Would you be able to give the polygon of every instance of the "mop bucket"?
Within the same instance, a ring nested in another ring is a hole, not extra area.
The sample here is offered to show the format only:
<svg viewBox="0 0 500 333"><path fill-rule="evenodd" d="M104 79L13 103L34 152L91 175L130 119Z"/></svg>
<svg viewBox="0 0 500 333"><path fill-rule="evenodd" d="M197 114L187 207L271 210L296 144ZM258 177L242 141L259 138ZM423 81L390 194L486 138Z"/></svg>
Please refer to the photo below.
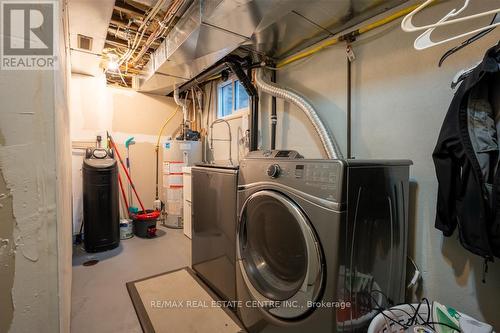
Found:
<svg viewBox="0 0 500 333"><path fill-rule="evenodd" d="M155 210L148 210L144 211L140 211L136 214L130 215L133 220L133 226L134 234L139 237L144 238L152 238L156 236L156 232L157 230L156 226L157 220L160 216L160 212Z"/></svg>
<svg viewBox="0 0 500 333"><path fill-rule="evenodd" d="M134 184L117 148L115 143L111 136L112 135L107 134L110 143L113 148L127 178L129 182L130 186L136 197L142 210L137 213L130 209L124 190L120 175L118 173L118 178L123 198L130 217L133 221L133 229L136 236L144 238L152 238L156 236L156 223L159 216L160 216L160 212L155 210L146 210L138 194Z"/></svg>

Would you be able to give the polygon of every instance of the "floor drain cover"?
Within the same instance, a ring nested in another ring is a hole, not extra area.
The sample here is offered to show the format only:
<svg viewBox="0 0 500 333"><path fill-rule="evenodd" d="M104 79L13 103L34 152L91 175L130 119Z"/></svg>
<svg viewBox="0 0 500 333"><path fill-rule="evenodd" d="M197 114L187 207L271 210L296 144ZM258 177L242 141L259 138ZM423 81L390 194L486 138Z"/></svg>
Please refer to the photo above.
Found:
<svg viewBox="0 0 500 333"><path fill-rule="evenodd" d="M83 263L83 266L91 266L96 265L99 261L100 260L95 260L95 259L93 260L89 260Z"/></svg>

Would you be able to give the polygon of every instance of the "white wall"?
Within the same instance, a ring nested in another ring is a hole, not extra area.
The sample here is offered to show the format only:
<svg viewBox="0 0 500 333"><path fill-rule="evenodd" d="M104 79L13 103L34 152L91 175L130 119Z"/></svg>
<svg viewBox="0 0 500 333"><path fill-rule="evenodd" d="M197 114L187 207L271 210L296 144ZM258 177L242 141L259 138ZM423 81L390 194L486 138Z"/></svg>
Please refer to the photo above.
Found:
<svg viewBox="0 0 500 333"><path fill-rule="evenodd" d="M64 49L61 47L59 59L61 60L60 69L55 76L55 127L56 145L55 149L56 159L56 182L57 186L56 193L57 211L58 263L59 328L60 332L70 332L72 269L72 226L69 222L72 214L72 204L70 195L72 186L71 167L71 146L69 126L70 126L69 101L70 67L71 68L70 50L68 38L69 24L69 15L66 2L62 7L62 22L61 26L62 32L60 38L60 46L64 45Z"/></svg>
<svg viewBox="0 0 500 333"><path fill-rule="evenodd" d="M444 117L453 95L450 85L452 78L460 69L467 68L481 60L485 50L500 40L500 29L450 57L440 69L437 64L442 54L460 42L450 43L423 51L413 50L413 42L418 34L402 33L399 20L362 36L353 46L357 58L352 66L353 83L352 150L355 158L402 158L414 160L411 169L412 188L410 250L423 272L423 289L421 295L434 299L494 324L500 330L500 265L496 263L490 265L486 284L482 284L482 259L469 253L459 245L456 232L451 238L444 238L434 226L437 184L431 155ZM278 82L303 94L317 107L321 116L337 138L345 155L346 149L346 73L345 45L337 45L305 60L292 64L278 72ZM278 125L277 148L295 149L307 157L313 158L322 156L321 145L306 118L294 107L278 100ZM418 23L435 22L452 8L463 5L463 1L452 1L441 3L427 10L414 20ZM262 98L262 114L263 148L269 148L269 98ZM477 25L490 23L489 17L474 23L445 29L435 34L437 38L469 29ZM467 14L498 7L498 0L472 1Z"/></svg>
<svg viewBox="0 0 500 333"><path fill-rule="evenodd" d="M59 15L61 30L55 41L59 62L55 71L15 70L10 71L0 70L0 99L2 103L0 114L0 259L0 332L69 332L69 294L71 285L70 258L72 251L64 252L67 247L71 248L71 235L65 233L71 210L69 196L70 180L68 176L69 158L68 116L66 100L66 73L67 69L63 15ZM64 8L61 0L60 9Z"/></svg>
<svg viewBox="0 0 500 333"><path fill-rule="evenodd" d="M71 81L71 138L73 142L95 142L96 135L101 135L105 143L106 131L111 133L124 160L126 156L124 145L126 139L133 136L136 142L130 149L132 172L132 176L138 192L146 208L151 208L155 193L155 147L158 133L166 120L176 108L173 98L139 93L129 89L107 86L104 76L94 77L77 74L72 74ZM81 169L83 158L83 150L73 149L72 159L73 171L73 234L78 233L83 214ZM164 130L162 140L167 136L172 134L182 121L182 112L178 112ZM162 177L160 169L159 183L161 196ZM122 178L126 187L127 185L125 176L122 172ZM162 161L162 155L160 150L160 164ZM137 201L134 197L134 202L137 207Z"/></svg>

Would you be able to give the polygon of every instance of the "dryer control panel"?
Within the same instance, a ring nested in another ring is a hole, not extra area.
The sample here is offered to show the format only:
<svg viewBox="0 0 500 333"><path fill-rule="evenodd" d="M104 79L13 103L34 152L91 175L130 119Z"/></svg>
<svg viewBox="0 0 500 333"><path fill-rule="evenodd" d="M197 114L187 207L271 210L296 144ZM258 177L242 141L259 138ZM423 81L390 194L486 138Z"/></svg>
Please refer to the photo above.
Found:
<svg viewBox="0 0 500 333"><path fill-rule="evenodd" d="M301 159L304 157L297 152L298 151L292 150L258 150L256 151L252 151L248 153L247 158L252 158L252 159L256 158L261 159Z"/></svg>
<svg viewBox="0 0 500 333"><path fill-rule="evenodd" d="M310 162L305 159L303 163L295 161L293 163L287 162L283 163L274 163L269 165L266 171L267 176L274 179L281 178L286 178L282 181L296 183L302 183L311 186L332 191L336 190L339 180L339 163L307 163Z"/></svg>
<svg viewBox="0 0 500 333"><path fill-rule="evenodd" d="M261 156L257 158L247 158L241 161L240 166L240 185L275 183L278 186L286 186L328 201L341 202L343 170L343 162L339 160L319 160L276 158L263 159Z"/></svg>

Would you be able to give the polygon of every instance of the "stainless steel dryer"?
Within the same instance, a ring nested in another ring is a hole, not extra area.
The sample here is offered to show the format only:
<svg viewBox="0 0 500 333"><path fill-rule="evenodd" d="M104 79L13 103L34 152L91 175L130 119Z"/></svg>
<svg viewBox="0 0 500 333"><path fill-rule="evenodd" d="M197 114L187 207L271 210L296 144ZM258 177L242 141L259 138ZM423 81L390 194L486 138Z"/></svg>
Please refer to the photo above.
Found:
<svg viewBox="0 0 500 333"><path fill-rule="evenodd" d="M400 302L404 299L405 265L407 238L409 161L305 160L296 151L255 151L241 162L238 190L238 212L236 282L239 317L250 332L342 332L365 331L372 317L377 313L373 308L378 304L385 305L389 302Z"/></svg>

